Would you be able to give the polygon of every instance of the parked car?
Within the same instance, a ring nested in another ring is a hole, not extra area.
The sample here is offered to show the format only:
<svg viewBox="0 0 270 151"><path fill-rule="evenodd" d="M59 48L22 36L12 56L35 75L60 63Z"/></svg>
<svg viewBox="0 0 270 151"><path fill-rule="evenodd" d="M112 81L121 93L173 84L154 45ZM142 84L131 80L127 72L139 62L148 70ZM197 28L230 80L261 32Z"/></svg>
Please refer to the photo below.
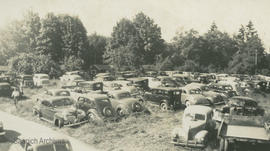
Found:
<svg viewBox="0 0 270 151"><path fill-rule="evenodd" d="M18 80L18 84L22 83L23 85L22 86L26 88L33 88L34 86L33 76L31 75L19 75Z"/></svg>
<svg viewBox="0 0 270 151"><path fill-rule="evenodd" d="M0 83L0 96L3 97L11 97L12 91L13 91L9 83Z"/></svg>
<svg viewBox="0 0 270 151"><path fill-rule="evenodd" d="M114 118L116 114L113 108L108 96L103 94L83 94L81 95L80 95L76 103L77 108L83 110L88 116L90 121L94 121L107 120L114 120Z"/></svg>
<svg viewBox="0 0 270 151"><path fill-rule="evenodd" d="M216 125L214 120L212 119L213 115L213 111L212 108L206 106L196 105L195 105L187 107L184 111L184 112L182 120L182 127L178 127L173 130L172 135L172 143L177 146L193 147L200 148L205 148L209 142L214 133Z"/></svg>
<svg viewBox="0 0 270 151"><path fill-rule="evenodd" d="M200 89L201 94L211 101L212 104L216 105L225 104L225 98L221 97L223 96L218 93L213 91L210 91L208 86L206 84L198 83L191 83L185 86L186 87L190 87L191 89L193 88L195 90Z"/></svg>
<svg viewBox="0 0 270 151"><path fill-rule="evenodd" d="M38 96L34 96L35 99L36 97L36 101L42 100L42 99L50 97L54 97L61 96L59 97L64 96L71 96L70 91L69 91L66 89L47 89L49 90L45 90L43 93L36 95Z"/></svg>
<svg viewBox="0 0 270 151"><path fill-rule="evenodd" d="M137 77L139 78L130 78L126 80L129 81L130 81L132 85L137 87L145 91L148 91L149 89L149 82L147 78Z"/></svg>
<svg viewBox="0 0 270 151"><path fill-rule="evenodd" d="M222 121L222 120L230 115L234 115L251 116L263 116L265 112L265 111L262 107L258 105L258 101L255 100L249 97L239 96L235 96L231 98L230 98L226 105L219 109L216 109L215 112L215 119L218 121Z"/></svg>
<svg viewBox="0 0 270 151"><path fill-rule="evenodd" d="M112 91L108 92L108 95L112 104L112 105L118 116L123 116L128 115L134 112L142 112L144 109L143 105L140 103L143 101L138 98L135 98L131 96L131 95L128 91L122 90L118 90L116 91Z"/></svg>
<svg viewBox="0 0 270 151"><path fill-rule="evenodd" d="M10 77L8 76L0 76L0 83L10 83L11 81Z"/></svg>
<svg viewBox="0 0 270 151"><path fill-rule="evenodd" d="M256 89L257 89L264 92L269 93L270 91L270 81L261 81L256 84Z"/></svg>
<svg viewBox="0 0 270 151"><path fill-rule="evenodd" d="M48 74L34 74L33 79L34 85L38 87L46 86L50 84L49 78Z"/></svg>
<svg viewBox="0 0 270 151"><path fill-rule="evenodd" d="M159 105L162 110L168 110L180 108L182 104L181 99L181 90L177 89L179 88L163 87L158 87L152 89L148 92L145 93L143 99L144 97L144 100L156 105Z"/></svg>
<svg viewBox="0 0 270 151"><path fill-rule="evenodd" d="M4 136L5 134L5 132L4 127L2 122L0 120L0 137Z"/></svg>
<svg viewBox="0 0 270 151"><path fill-rule="evenodd" d="M212 106L213 104L209 98L205 97L202 93L201 89L197 88L193 88L193 86L187 85L186 86L181 88L182 92L181 96L181 100L186 106L195 105L201 105Z"/></svg>
<svg viewBox="0 0 270 151"><path fill-rule="evenodd" d="M50 137L44 136L40 136L40 137L36 134L33 136L27 136L23 135L19 136L17 140L16 141L24 151L73 151L72 146L69 140L65 138L58 137L52 136L54 137L48 136Z"/></svg>
<svg viewBox="0 0 270 151"><path fill-rule="evenodd" d="M219 93L223 95L223 97L225 97L229 98L237 95L236 91L234 91L232 86L227 84L219 83L213 83L209 85L209 89L212 91Z"/></svg>
<svg viewBox="0 0 270 151"><path fill-rule="evenodd" d="M69 73L70 74L65 74L60 77L60 81L63 82L76 81L80 81L84 80L81 76L77 74L73 74Z"/></svg>
<svg viewBox="0 0 270 151"><path fill-rule="evenodd" d="M73 126L82 124L88 122L88 119L85 112L82 110L75 107L74 108L75 101L70 97L49 97L39 101L34 105L33 110L33 114L38 116L39 118L54 124L56 126L60 127L60 128L64 126Z"/></svg>

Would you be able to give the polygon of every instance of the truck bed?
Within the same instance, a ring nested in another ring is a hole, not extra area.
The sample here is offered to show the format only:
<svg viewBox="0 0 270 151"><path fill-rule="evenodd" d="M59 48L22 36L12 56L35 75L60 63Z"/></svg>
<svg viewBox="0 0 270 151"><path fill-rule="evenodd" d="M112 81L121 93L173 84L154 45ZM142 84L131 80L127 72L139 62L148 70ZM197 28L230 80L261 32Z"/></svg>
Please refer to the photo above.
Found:
<svg viewBox="0 0 270 151"><path fill-rule="evenodd" d="M243 138L254 139L259 140L263 140L267 141L270 140L267 132L264 127L258 127L244 126L232 125L228 125L227 128L227 132L226 137L230 137Z"/></svg>

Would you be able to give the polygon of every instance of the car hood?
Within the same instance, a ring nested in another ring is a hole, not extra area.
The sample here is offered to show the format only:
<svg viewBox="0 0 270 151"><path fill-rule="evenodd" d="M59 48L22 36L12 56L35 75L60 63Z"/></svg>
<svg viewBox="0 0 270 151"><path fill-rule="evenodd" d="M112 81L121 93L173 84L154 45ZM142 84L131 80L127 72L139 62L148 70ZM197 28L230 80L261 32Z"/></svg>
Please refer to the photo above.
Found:
<svg viewBox="0 0 270 151"><path fill-rule="evenodd" d="M219 94L217 92L209 91L204 91L202 94L207 97L217 97Z"/></svg>
<svg viewBox="0 0 270 151"><path fill-rule="evenodd" d="M192 95L191 98L193 100L194 104L203 104L208 105L209 104L209 100L204 96L200 94L194 94L196 95Z"/></svg>
<svg viewBox="0 0 270 151"><path fill-rule="evenodd" d="M185 120L184 125L183 123L184 132L185 130L188 134L188 138L190 139L194 139L192 138L200 131L204 129L205 129L205 121L199 120L193 121Z"/></svg>

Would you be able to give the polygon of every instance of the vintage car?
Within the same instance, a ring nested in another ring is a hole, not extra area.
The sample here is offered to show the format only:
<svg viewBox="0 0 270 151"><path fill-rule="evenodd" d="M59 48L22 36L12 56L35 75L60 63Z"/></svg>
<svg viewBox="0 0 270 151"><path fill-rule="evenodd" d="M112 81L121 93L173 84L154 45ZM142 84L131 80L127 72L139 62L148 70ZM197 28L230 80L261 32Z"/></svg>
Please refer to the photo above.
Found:
<svg viewBox="0 0 270 151"><path fill-rule="evenodd" d="M95 121L106 120L114 120L115 114L115 112L110 101L108 96L103 94L83 94L79 96L77 101L76 103L76 107L79 109L83 110L88 116L90 121L97 122Z"/></svg>
<svg viewBox="0 0 270 151"><path fill-rule="evenodd" d="M64 74L64 75L60 77L60 81L62 82L75 81L79 81L84 80L80 75L76 74Z"/></svg>
<svg viewBox="0 0 270 151"><path fill-rule="evenodd" d="M0 83L0 97L11 97L12 91L13 91L9 83Z"/></svg>
<svg viewBox="0 0 270 151"><path fill-rule="evenodd" d="M157 78L160 80L161 84L161 86L166 87L179 87L184 85L178 85L180 84L175 81L175 79L174 81L172 77L166 76L158 76Z"/></svg>
<svg viewBox="0 0 270 151"><path fill-rule="evenodd" d="M103 90L106 92L116 90L120 90L122 86L123 85L116 83L118 82L112 81L104 81L103 84Z"/></svg>
<svg viewBox="0 0 270 151"><path fill-rule="evenodd" d="M147 78L137 77L139 78L130 78L126 80L129 81L130 81L132 85L137 87L145 91L148 91L149 89L149 82Z"/></svg>
<svg viewBox="0 0 270 151"><path fill-rule="evenodd" d="M82 124L88 122L88 119L85 112L83 110L75 108L75 102L71 97L67 97L65 96L61 97L57 96L59 97L53 97L45 98L37 102L33 107L33 114L37 116L41 119L49 122L52 123L60 128L64 126L73 126Z"/></svg>
<svg viewBox="0 0 270 151"><path fill-rule="evenodd" d="M97 77L93 80L102 82L105 81L112 81L116 79L112 76L110 75L106 75L102 76L95 76Z"/></svg>
<svg viewBox="0 0 270 151"><path fill-rule="evenodd" d="M10 81L11 81L9 76L0 76L0 83L4 83L2 82L6 83L10 83Z"/></svg>
<svg viewBox="0 0 270 151"><path fill-rule="evenodd" d="M64 96L71 96L70 91L66 89L47 89L49 90L45 90L43 93L36 95L38 96L34 96L35 99L36 97L36 101L42 100L42 99L50 97L54 97L61 96L59 97Z"/></svg>
<svg viewBox="0 0 270 151"><path fill-rule="evenodd" d="M23 149L23 151L73 151L72 145L71 145L70 141L66 138L58 136L46 136L49 134L45 134L41 135L40 133L38 134L35 133L33 136L27 135L21 135L17 138L16 143L21 147L15 148L19 150Z"/></svg>
<svg viewBox="0 0 270 151"><path fill-rule="evenodd" d="M228 84L218 83L211 83L209 86L209 90L222 94L223 97L225 97L229 98L237 95L236 91L232 89L234 88L232 86Z"/></svg>
<svg viewBox="0 0 270 151"><path fill-rule="evenodd" d="M205 106L195 105L187 107L184 111L183 117L182 120L182 127L178 127L173 130L172 133L172 143L177 146L193 147L200 148L205 148L214 133L216 125L214 120L212 119L213 113L213 112L212 108Z"/></svg>
<svg viewBox="0 0 270 151"><path fill-rule="evenodd" d="M195 105L201 105L212 106L213 104L211 100L203 95L201 89L197 88L192 87L194 86L187 85L186 86L181 88L182 92L181 96L181 100L186 106Z"/></svg>
<svg viewBox="0 0 270 151"><path fill-rule="evenodd" d="M230 98L226 105L219 109L215 109L214 116L216 117L214 117L217 121L221 121L225 118L230 115L234 115L249 116L263 116L265 112L265 111L262 107L258 105L258 101L255 100L249 97L239 96L235 96L231 98Z"/></svg>
<svg viewBox="0 0 270 151"><path fill-rule="evenodd" d="M50 84L49 78L48 74L34 74L33 79L34 85L38 87L47 86Z"/></svg>
<svg viewBox="0 0 270 151"><path fill-rule="evenodd" d="M78 85L78 87L74 88L77 90L75 91L80 91L82 93L90 93L94 92L101 93L103 92L103 84L102 82L92 81L82 81L84 82L79 82Z"/></svg>
<svg viewBox="0 0 270 151"><path fill-rule="evenodd" d="M264 92L269 93L270 91L270 81L261 81L256 84L256 89L257 89Z"/></svg>
<svg viewBox="0 0 270 151"><path fill-rule="evenodd" d="M28 88L33 88L34 86L33 76L31 75L19 75L17 79L18 79L18 84L22 84L23 87Z"/></svg>
<svg viewBox="0 0 270 151"><path fill-rule="evenodd" d="M108 95L112 104L113 107L116 112L117 115L122 117L123 116L128 115L134 112L142 112L144 109L143 105L140 103L143 101L138 98L135 98L131 96L131 95L128 91L122 90L118 90L116 91L112 91L108 92Z"/></svg>
<svg viewBox="0 0 270 151"><path fill-rule="evenodd" d="M182 104L181 101L181 90L177 89L179 88L163 87L158 87L150 90L150 92L145 92L144 97L143 95L144 100L149 102L152 104L159 105L161 109L165 111L166 110L171 110L175 109L180 108Z"/></svg>
<svg viewBox="0 0 270 151"><path fill-rule="evenodd" d="M191 83L185 86L186 87L190 87L192 90L192 88L196 90L198 89L202 90L201 91L200 90L201 94L210 100L212 104L216 105L225 104L225 98L221 97L223 96L218 93L213 91L209 91L209 87L205 84L199 83Z"/></svg>
<svg viewBox="0 0 270 151"><path fill-rule="evenodd" d="M4 127L2 122L0 120L0 137L5 135L5 132Z"/></svg>

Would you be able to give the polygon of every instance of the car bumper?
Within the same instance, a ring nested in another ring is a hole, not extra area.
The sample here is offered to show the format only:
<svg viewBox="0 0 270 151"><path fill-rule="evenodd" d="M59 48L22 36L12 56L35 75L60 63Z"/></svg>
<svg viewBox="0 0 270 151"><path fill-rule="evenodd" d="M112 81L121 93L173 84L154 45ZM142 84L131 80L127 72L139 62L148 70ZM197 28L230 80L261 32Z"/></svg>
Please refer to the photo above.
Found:
<svg viewBox="0 0 270 151"><path fill-rule="evenodd" d="M71 127L76 126L89 122L89 120L83 120L85 121L75 122L76 123L66 122L64 123L64 127Z"/></svg>
<svg viewBox="0 0 270 151"><path fill-rule="evenodd" d="M219 102L215 102L212 104L217 105L224 105L226 103L223 101Z"/></svg>
<svg viewBox="0 0 270 151"><path fill-rule="evenodd" d="M193 140L190 140L186 141L172 141L171 143L175 145L176 146L190 147L193 148L204 148L207 146L205 144L199 143Z"/></svg>

